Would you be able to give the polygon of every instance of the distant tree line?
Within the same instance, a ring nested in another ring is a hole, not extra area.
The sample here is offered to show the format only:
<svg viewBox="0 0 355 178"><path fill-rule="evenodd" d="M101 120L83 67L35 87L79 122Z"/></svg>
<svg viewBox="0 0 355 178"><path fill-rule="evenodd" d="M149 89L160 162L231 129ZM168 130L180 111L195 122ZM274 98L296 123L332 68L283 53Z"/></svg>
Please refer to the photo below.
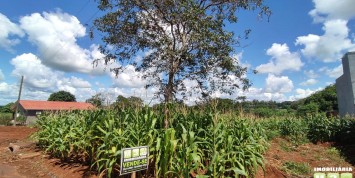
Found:
<svg viewBox="0 0 355 178"><path fill-rule="evenodd" d="M302 117L319 114L324 114L327 112L338 111L338 106L335 85L330 85L324 89L313 94L305 98L295 101L285 101L281 102L271 101L260 101L258 100L246 101L246 97L241 96L235 99L235 100L223 98L215 98L198 103L193 106L187 106L181 101L176 102L176 105L197 109L213 108L221 113L229 113L231 112L239 114L251 114L258 117L286 116L297 116ZM138 99L135 97L126 98L122 96L118 96L115 105L120 107L143 106L143 101ZM154 108L158 108L165 104L161 103L153 106ZM140 101L139 104L134 104L134 100Z"/></svg>
<svg viewBox="0 0 355 178"><path fill-rule="evenodd" d="M338 111L338 106L335 85L330 85L324 89L313 94L305 98L295 101L285 101L281 102L271 101L260 101L258 100L246 101L246 97L242 96L235 99L235 100L223 98L215 98L198 103L193 106L187 106L181 101L177 101L175 105L198 109L212 108L222 113L229 113L231 112L239 114L252 114L259 117L286 116L297 116L301 117L334 111ZM140 98L135 96L125 97L121 95L117 96L114 102L104 106L105 99L106 99L102 93L98 93L85 101L99 108L119 108L123 109L128 108L138 108L144 106L144 101ZM51 94L48 100L51 101L76 101L75 96L68 92L60 91ZM13 102L12 102L0 107L0 113L9 113L13 112ZM164 103L153 105L153 108L163 107Z"/></svg>
<svg viewBox="0 0 355 178"><path fill-rule="evenodd" d="M338 105L335 85L331 85L329 86L328 86L324 89L313 94L303 99L294 102L294 106L297 110L297 114L300 116L311 115L318 113L323 113L327 112L338 111Z"/></svg>

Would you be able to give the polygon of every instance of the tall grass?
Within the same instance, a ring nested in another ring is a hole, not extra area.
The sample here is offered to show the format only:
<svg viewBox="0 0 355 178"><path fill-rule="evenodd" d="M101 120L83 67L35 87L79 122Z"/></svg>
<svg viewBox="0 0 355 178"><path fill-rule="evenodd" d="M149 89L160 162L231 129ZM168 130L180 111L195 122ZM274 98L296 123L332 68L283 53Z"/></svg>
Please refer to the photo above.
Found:
<svg viewBox="0 0 355 178"><path fill-rule="evenodd" d="M148 108L140 110L118 110L78 111L67 113L52 114L42 115L38 122L40 129L36 135L39 145L49 153L61 159L80 161L91 165L91 168L108 177L116 176L119 172L121 148L148 145L150 149L149 170L138 172L138 176L153 177L246 177L254 175L258 167L263 165L263 154L267 148L265 132L261 124L250 120L227 118L211 112L206 113L189 110L178 111L170 108L169 128L164 129L163 122L165 116Z"/></svg>

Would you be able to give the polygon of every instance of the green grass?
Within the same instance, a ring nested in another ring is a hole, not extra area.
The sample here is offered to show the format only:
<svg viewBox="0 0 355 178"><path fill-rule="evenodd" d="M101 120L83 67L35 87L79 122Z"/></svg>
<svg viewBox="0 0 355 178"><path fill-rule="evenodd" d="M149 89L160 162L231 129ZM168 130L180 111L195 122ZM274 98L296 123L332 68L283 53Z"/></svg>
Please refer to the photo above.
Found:
<svg viewBox="0 0 355 178"><path fill-rule="evenodd" d="M338 149L334 147L329 148L327 151L326 151L328 155L340 156L340 153Z"/></svg>
<svg viewBox="0 0 355 178"><path fill-rule="evenodd" d="M332 147L326 150L327 157L329 157L329 159L335 162L339 163L344 162L345 159L343 157L340 151L341 150L336 149L338 148Z"/></svg>
<svg viewBox="0 0 355 178"><path fill-rule="evenodd" d="M290 161L288 161L284 163L283 162L282 169L283 170L289 174L293 175L302 176L307 175L311 173L311 169L308 163L301 163Z"/></svg>
<svg viewBox="0 0 355 178"><path fill-rule="evenodd" d="M294 146L290 143L289 143L286 141L282 141L284 140L280 141L280 145L279 143L281 149L284 151L289 152L295 151L296 150Z"/></svg>

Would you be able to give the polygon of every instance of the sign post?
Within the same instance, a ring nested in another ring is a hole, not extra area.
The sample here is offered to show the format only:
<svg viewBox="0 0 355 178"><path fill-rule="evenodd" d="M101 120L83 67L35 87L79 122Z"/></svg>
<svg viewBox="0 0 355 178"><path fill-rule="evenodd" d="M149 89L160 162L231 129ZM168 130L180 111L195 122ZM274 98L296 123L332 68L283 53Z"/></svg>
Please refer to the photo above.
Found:
<svg viewBox="0 0 355 178"><path fill-rule="evenodd" d="M137 171L148 169L149 155L149 150L148 146L139 146L141 147L123 148L121 151L121 156L120 175L122 175L132 173L130 178L135 178L136 174L136 170Z"/></svg>

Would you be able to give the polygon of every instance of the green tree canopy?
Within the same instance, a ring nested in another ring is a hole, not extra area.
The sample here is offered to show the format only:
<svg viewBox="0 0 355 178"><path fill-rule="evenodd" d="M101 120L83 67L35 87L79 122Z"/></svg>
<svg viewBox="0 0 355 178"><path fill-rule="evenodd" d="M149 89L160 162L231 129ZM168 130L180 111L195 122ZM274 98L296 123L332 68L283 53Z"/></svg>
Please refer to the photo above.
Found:
<svg viewBox="0 0 355 178"><path fill-rule="evenodd" d="M101 93L99 93L86 100L87 103L90 103L97 107L99 107L99 108L103 106L104 100L105 100Z"/></svg>
<svg viewBox="0 0 355 178"><path fill-rule="evenodd" d="M312 103L305 104L298 107L297 111L297 115L301 117L304 117L317 114L319 109L318 108L319 106L315 103L312 102Z"/></svg>
<svg viewBox="0 0 355 178"><path fill-rule="evenodd" d="M338 109L338 105L335 85L330 85L328 86L322 90L316 92L305 98L293 102L290 106L290 108L297 110L297 114L300 116L304 116L308 114L314 114L319 112L322 113L333 111L337 111Z"/></svg>
<svg viewBox="0 0 355 178"><path fill-rule="evenodd" d="M324 89L313 94L305 99L304 103L307 104L314 103L318 105L319 111L324 112L336 110L338 110L338 104L337 100L336 89L335 85L331 85L329 86L328 86Z"/></svg>
<svg viewBox="0 0 355 178"><path fill-rule="evenodd" d="M13 108L15 103L11 102L9 103L4 106L0 107L0 113L9 113L13 112Z"/></svg>
<svg viewBox="0 0 355 178"><path fill-rule="evenodd" d="M132 96L131 96L127 98L121 95L119 95L116 100L114 104L115 107L118 107L123 109L126 108L131 108L142 107L143 105L144 104L142 99L138 97Z"/></svg>
<svg viewBox="0 0 355 178"><path fill-rule="evenodd" d="M164 98L165 102L172 102L177 95L185 97L197 91L201 97L207 97L214 91L218 90L223 93L233 93L237 88L246 89L250 86L250 82L245 76L246 70L233 55L235 53L234 48L239 45L240 39L248 36L251 30L245 30L245 36L237 36L232 32L227 30L225 26L230 23L236 23L238 19L236 13L245 10L259 11L259 17L265 15L269 16L271 11L263 4L263 0L245 0L241 1L229 0L148 0L120 0L114 1L100 0L98 8L107 14L95 20L94 25L103 35L102 39L105 45L100 47L105 56L103 60L107 63L112 60L119 61L120 66L111 70L117 75L129 65L142 73L144 79L148 81L146 87L154 87L158 88L156 96ZM139 60L135 59L143 53L147 53ZM186 88L189 83L189 90Z"/></svg>
<svg viewBox="0 0 355 178"><path fill-rule="evenodd" d="M53 93L49 96L48 101L61 101L72 102L76 102L76 99L74 95L69 92L65 91L59 91L54 93Z"/></svg>

